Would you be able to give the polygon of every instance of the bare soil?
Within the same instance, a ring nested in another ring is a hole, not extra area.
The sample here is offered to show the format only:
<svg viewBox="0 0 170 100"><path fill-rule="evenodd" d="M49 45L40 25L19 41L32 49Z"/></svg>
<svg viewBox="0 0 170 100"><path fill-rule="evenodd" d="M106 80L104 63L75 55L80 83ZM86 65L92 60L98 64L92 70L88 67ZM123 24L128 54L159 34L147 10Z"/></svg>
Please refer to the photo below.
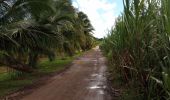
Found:
<svg viewBox="0 0 170 100"><path fill-rule="evenodd" d="M45 84L42 85L38 84L35 85L41 85L37 88L32 88L30 93L30 89L27 89L19 92L24 94L24 95L13 98L6 98L6 100L111 100L110 96L109 95L106 90L107 87L106 76L105 77L106 69L105 59L102 55L98 47L97 47L92 50L86 53L82 56L73 61L73 62L69 68L65 71L59 74L54 75L45 80L39 80L41 81L45 81Z"/></svg>

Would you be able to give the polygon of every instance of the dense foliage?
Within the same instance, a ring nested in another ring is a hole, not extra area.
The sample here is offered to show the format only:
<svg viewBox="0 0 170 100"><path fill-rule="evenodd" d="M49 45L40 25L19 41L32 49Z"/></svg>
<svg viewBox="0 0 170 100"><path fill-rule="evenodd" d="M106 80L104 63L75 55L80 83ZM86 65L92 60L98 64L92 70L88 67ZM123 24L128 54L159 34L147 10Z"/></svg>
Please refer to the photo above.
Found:
<svg viewBox="0 0 170 100"><path fill-rule="evenodd" d="M113 69L117 72L121 74L122 80L130 86L132 91L135 93L133 97L129 98L129 100L170 100L170 38L169 40L170 34L170 0L124 0L124 10L121 16L117 20L115 25L108 35L104 40L101 46L102 49L109 59Z"/></svg>
<svg viewBox="0 0 170 100"><path fill-rule="evenodd" d="M19 71L26 72L32 72L36 66L38 59L40 55L47 55L50 60L54 60L55 54L65 53L71 56L75 53L79 51L86 50L90 49L93 45L94 38L92 35L93 28L86 14L82 12L76 10L72 5L70 0L1 0L0 3L0 43L1 41L0 48L0 65L4 65Z"/></svg>

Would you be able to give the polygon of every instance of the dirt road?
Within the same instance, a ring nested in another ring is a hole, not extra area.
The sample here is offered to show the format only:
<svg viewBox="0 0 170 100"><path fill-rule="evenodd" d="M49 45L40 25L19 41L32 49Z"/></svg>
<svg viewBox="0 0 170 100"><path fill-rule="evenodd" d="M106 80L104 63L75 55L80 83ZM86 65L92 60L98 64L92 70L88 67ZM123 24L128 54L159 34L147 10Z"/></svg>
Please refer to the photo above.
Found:
<svg viewBox="0 0 170 100"><path fill-rule="evenodd" d="M20 99L23 100L110 100L108 97L107 93L105 92L106 84L106 79L104 76L106 70L105 61L104 57L102 56L100 51L98 47L86 53L81 57L74 61L72 66L66 71L65 72L60 74L53 77L49 80L48 84L46 84L37 89L35 89L32 93L27 95Z"/></svg>

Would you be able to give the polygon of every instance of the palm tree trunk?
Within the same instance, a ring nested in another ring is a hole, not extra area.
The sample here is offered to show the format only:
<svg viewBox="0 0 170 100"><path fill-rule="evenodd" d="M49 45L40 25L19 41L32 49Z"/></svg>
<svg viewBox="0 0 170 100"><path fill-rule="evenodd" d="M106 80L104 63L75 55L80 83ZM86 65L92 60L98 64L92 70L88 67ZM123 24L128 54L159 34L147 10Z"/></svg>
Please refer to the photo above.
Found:
<svg viewBox="0 0 170 100"><path fill-rule="evenodd" d="M37 63L38 59L38 53L36 53L30 52L28 61L28 65L33 68L36 68Z"/></svg>
<svg viewBox="0 0 170 100"><path fill-rule="evenodd" d="M7 66L8 67L14 69L18 71L20 71L24 72L29 73L33 72L33 69L27 65L20 62L11 56L6 55L2 55L0 58L0 63Z"/></svg>

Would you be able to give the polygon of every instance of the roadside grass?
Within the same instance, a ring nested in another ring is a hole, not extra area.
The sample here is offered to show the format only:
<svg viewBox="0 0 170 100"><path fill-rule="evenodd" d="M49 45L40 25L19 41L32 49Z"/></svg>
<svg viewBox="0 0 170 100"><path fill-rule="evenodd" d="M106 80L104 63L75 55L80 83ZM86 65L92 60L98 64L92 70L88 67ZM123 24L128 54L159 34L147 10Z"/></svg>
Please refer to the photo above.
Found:
<svg viewBox="0 0 170 100"><path fill-rule="evenodd" d="M7 67L6 69L5 67L0 65L1 66L0 69L0 74L3 73L5 73L7 71Z"/></svg>
<svg viewBox="0 0 170 100"><path fill-rule="evenodd" d="M108 67L108 73L109 73L107 77L109 82L109 86L110 86L115 90L111 91L114 99L117 100L143 100L139 97L141 97L137 91L139 89L135 88L140 86L136 86L133 82L129 83L131 82L128 83L122 79L122 77L119 71L115 70L116 68L113 63L112 65L109 61L107 65ZM116 89L116 94L115 92ZM116 95L118 96L115 96Z"/></svg>
<svg viewBox="0 0 170 100"><path fill-rule="evenodd" d="M113 98L116 98L116 100L141 100L139 94L138 96L137 92L133 92L138 90L134 87L138 87L136 86L132 83L127 83L122 80L122 78L118 72L114 71L115 72L110 73L109 77L110 79L109 78L110 84L108 85L112 85L111 86L114 90L110 92L112 92L112 95L114 95ZM118 96L115 96L115 92L115 89L117 91L116 94Z"/></svg>
<svg viewBox="0 0 170 100"><path fill-rule="evenodd" d="M51 73L65 69L66 66L64 66L72 62L73 58L69 58L69 57L65 59L57 59L51 62L47 59L43 60L42 62L38 64L38 73L44 74L48 74Z"/></svg>
<svg viewBox="0 0 170 100"><path fill-rule="evenodd" d="M16 91L24 87L32 84L38 79L41 77L42 77L55 72L59 72L65 69L69 63L70 64L76 57L78 57L83 54L81 53L78 54L72 57L68 57L55 59L55 60L50 62L47 58L43 59L39 62L38 67L35 72L31 73L32 74L18 72L14 71L6 73L0 73L0 97L1 97L14 91Z"/></svg>
<svg viewBox="0 0 170 100"><path fill-rule="evenodd" d="M132 83L134 82L128 82L128 83L123 80L122 81L122 77L119 72L118 72L114 70L114 71L109 72L109 76L108 77L110 82L109 86L110 84L111 86L114 90L117 90L118 96L116 96L116 100L144 100L141 98L143 94L140 94L138 90L139 90L139 86L137 86L137 84ZM112 91L113 95L115 94L114 91Z"/></svg>

